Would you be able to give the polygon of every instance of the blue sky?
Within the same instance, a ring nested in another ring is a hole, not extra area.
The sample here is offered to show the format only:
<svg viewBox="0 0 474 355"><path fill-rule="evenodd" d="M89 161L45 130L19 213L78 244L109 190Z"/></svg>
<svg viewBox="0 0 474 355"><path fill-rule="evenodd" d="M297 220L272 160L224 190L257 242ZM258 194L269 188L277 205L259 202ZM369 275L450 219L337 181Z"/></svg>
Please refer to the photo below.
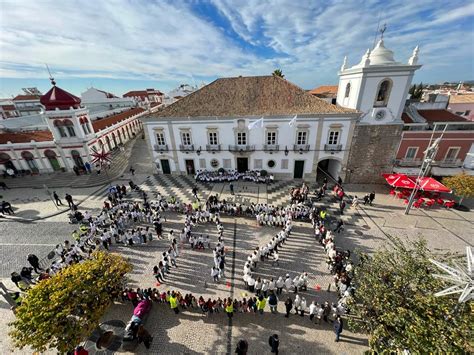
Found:
<svg viewBox="0 0 474 355"><path fill-rule="evenodd" d="M358 63L366 50L372 47L378 21L386 24L385 45L394 51L396 60L406 63L415 45L420 45L420 62L423 66L413 80L434 83L446 81L474 80L474 2L453 0L446 2L419 0L354 1L346 0L323 1L295 0L264 1L260 0L159 1L143 0L106 0L96 1L82 0L42 1L0 0L0 98L18 94L22 87L37 87L44 92L50 87L45 63L49 64L58 85L78 95L91 86L121 95L126 91L153 87L166 92L183 83L196 84L207 83L219 77L245 75L268 75L276 68L281 68L287 79L306 89L325 84L338 84L337 72L346 54L350 66Z"/></svg>

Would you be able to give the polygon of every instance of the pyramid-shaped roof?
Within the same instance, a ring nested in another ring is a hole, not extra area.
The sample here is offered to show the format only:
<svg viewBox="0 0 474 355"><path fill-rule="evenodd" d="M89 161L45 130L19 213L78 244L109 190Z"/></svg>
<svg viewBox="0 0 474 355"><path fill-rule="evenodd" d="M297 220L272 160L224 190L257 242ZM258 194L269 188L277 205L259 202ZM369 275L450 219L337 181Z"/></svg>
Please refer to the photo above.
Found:
<svg viewBox="0 0 474 355"><path fill-rule="evenodd" d="M55 110L57 107L61 110L67 110L71 108L71 107L76 108L80 108L81 99L70 93L54 85L46 94L42 95L40 100L41 104L45 106L46 110Z"/></svg>

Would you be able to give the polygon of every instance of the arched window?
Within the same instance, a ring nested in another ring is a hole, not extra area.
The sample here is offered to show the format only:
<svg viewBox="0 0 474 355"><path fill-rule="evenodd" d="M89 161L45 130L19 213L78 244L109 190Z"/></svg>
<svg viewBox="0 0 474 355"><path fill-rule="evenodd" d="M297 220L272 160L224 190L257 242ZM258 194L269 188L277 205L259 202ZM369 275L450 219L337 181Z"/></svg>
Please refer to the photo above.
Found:
<svg viewBox="0 0 474 355"><path fill-rule="evenodd" d="M64 120L64 126L66 127L69 137L75 137L76 135L74 128L74 127L73 123L69 120Z"/></svg>
<svg viewBox="0 0 474 355"><path fill-rule="evenodd" d="M64 126L63 121L59 120L55 120L54 123L54 125L57 129L60 135L60 137L67 137L66 131Z"/></svg>
<svg viewBox="0 0 474 355"><path fill-rule="evenodd" d="M345 96L343 97L347 98L349 97L351 88L351 84L349 82L346 86L345 92Z"/></svg>
<svg viewBox="0 0 474 355"><path fill-rule="evenodd" d="M392 84L390 80L388 79L384 79L379 85L377 92L377 97L376 95L374 106L379 107L386 107L388 102L389 97Z"/></svg>
<svg viewBox="0 0 474 355"><path fill-rule="evenodd" d="M22 157L26 162L30 170L34 172L38 172L38 168L35 161L34 157L32 153L28 151L23 151L21 154Z"/></svg>

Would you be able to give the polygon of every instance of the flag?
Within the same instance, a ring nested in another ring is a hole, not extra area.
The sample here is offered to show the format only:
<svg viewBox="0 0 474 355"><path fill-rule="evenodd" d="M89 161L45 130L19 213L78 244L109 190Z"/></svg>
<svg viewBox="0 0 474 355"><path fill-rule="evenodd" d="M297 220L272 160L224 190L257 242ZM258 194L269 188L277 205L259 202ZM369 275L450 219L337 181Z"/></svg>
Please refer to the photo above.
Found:
<svg viewBox="0 0 474 355"><path fill-rule="evenodd" d="M293 127L296 122L297 116L296 114L289 122L290 123L288 123L290 127Z"/></svg>
<svg viewBox="0 0 474 355"><path fill-rule="evenodd" d="M263 128L263 117L258 120L253 122L248 125L248 129L251 130L255 128Z"/></svg>

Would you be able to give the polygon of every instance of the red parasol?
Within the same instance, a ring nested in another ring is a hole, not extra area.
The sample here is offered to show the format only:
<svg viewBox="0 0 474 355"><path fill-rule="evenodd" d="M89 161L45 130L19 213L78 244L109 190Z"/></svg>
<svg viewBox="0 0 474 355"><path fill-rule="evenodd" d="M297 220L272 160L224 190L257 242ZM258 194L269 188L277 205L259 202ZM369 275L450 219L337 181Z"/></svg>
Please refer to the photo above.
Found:
<svg viewBox="0 0 474 355"><path fill-rule="evenodd" d="M419 184L421 189L425 191L440 192L445 192L450 193L451 191L450 189L431 177L424 177L419 179Z"/></svg>
<svg viewBox="0 0 474 355"><path fill-rule="evenodd" d="M398 188L403 188L414 189L416 186L415 182L406 175L404 174L382 174L382 175L390 186Z"/></svg>

